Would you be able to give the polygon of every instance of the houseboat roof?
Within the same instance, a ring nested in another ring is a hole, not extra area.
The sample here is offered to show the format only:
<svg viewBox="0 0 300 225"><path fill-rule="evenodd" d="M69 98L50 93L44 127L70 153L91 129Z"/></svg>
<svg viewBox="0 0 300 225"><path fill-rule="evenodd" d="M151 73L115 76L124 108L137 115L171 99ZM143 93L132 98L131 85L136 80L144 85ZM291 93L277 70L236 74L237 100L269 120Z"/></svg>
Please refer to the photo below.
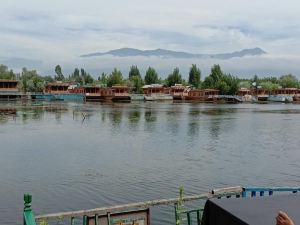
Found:
<svg viewBox="0 0 300 225"><path fill-rule="evenodd" d="M170 87L173 89L184 89L187 87L182 85L182 84L175 84L175 85Z"/></svg>
<svg viewBox="0 0 300 225"><path fill-rule="evenodd" d="M145 85L142 87L143 89L152 88L161 88L165 87L161 84L153 84L149 85Z"/></svg>
<svg viewBox="0 0 300 225"><path fill-rule="evenodd" d="M71 85L76 85L73 83L69 83L65 82L61 83L63 82L57 82L53 83L48 83L47 86L63 86L67 87Z"/></svg>
<svg viewBox="0 0 300 225"><path fill-rule="evenodd" d="M278 89L274 89L277 90L300 90L297 88L276 88Z"/></svg>
<svg viewBox="0 0 300 225"><path fill-rule="evenodd" d="M120 85L115 85L111 87L114 89L129 89L129 87L128 86Z"/></svg>
<svg viewBox="0 0 300 225"><path fill-rule="evenodd" d="M247 88L242 87L238 90L241 91L251 91Z"/></svg>
<svg viewBox="0 0 300 225"><path fill-rule="evenodd" d="M203 91L212 91L219 92L219 90L217 89L203 89Z"/></svg>

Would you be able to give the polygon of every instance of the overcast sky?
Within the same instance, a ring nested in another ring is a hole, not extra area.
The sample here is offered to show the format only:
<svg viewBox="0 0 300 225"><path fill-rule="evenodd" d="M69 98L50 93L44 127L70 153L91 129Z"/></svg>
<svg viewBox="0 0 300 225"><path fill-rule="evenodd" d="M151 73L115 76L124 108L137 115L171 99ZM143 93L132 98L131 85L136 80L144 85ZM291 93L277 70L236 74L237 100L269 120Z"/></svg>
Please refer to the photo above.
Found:
<svg viewBox="0 0 300 225"><path fill-rule="evenodd" d="M283 73L300 73L298 66L300 55L300 2L295 0L200 0L153 0L149 1L137 0L113 0L109 1L95 0L76 1L72 0L53 0L49 1L37 0L15 0L1 2L0 13L0 63L4 63L16 69L26 66L30 68L36 67L41 73L52 73L54 66L59 63L68 73L76 66L83 67L95 73L110 70L115 66L125 70L132 64L137 64L142 69L150 65L163 72L178 66L186 71L191 63L196 63L201 66L203 71L208 71L212 63L220 63L229 72L233 73L250 74L254 73L279 75ZM142 49L152 49L161 48L199 53L219 53L236 51L246 48L259 47L269 53L265 56L230 60L226 61L180 60L163 60L138 58L128 59L105 57L82 59L78 55L94 52L100 52L123 47L130 47Z"/></svg>

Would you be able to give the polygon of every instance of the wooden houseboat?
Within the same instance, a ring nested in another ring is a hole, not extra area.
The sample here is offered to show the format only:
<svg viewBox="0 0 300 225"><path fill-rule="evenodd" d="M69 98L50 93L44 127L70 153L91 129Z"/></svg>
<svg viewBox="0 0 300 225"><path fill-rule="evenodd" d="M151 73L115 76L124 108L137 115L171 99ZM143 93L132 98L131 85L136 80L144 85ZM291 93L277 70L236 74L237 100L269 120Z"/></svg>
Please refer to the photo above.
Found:
<svg viewBox="0 0 300 225"><path fill-rule="evenodd" d="M251 90L247 88L240 88L238 91L238 96L240 96L243 102L254 102L258 100L253 96L252 90Z"/></svg>
<svg viewBox="0 0 300 225"><path fill-rule="evenodd" d="M145 100L148 101L160 101L169 100L173 100L173 95L172 97L170 88L168 88L160 84L154 84L150 85L147 85L143 86L143 91L145 95Z"/></svg>
<svg viewBox="0 0 300 225"><path fill-rule="evenodd" d="M85 98L86 96L86 101L108 101L112 100L113 94L112 89L110 88L101 87L97 86L85 86L84 88Z"/></svg>
<svg viewBox="0 0 300 225"><path fill-rule="evenodd" d="M285 97L290 96L286 99L289 101L291 101L290 97L291 99L292 97L293 101L300 101L300 92L298 88L277 88L279 89L275 89L272 93L272 95L285 96Z"/></svg>
<svg viewBox="0 0 300 225"><path fill-rule="evenodd" d="M116 86L112 86L111 91L112 89L112 98L111 100L115 102L129 102L131 101L131 97L129 93L129 87L120 85L114 85Z"/></svg>
<svg viewBox="0 0 300 225"><path fill-rule="evenodd" d="M255 95L258 101L267 101L267 100L269 96L268 92L264 89L260 87L257 88L253 90L253 94Z"/></svg>
<svg viewBox="0 0 300 225"><path fill-rule="evenodd" d="M298 89L296 88L279 88L274 90L273 90L271 94L268 98L268 101L281 102L293 102L295 98L295 100L297 100L298 94Z"/></svg>
<svg viewBox="0 0 300 225"><path fill-rule="evenodd" d="M85 99L85 95L83 89L78 87L77 85L69 82L57 82L53 83L50 83L45 86L44 93L39 95L36 94L31 97L34 98L38 100L58 100L62 101L67 100L77 100L82 101Z"/></svg>
<svg viewBox="0 0 300 225"><path fill-rule="evenodd" d="M19 92L18 85L18 81L14 80L0 80L0 99L7 100L12 100L17 99L21 97L21 93Z"/></svg>
<svg viewBox="0 0 300 225"><path fill-rule="evenodd" d="M192 101L209 102L213 102L217 100L217 97L219 93L219 90L213 89L206 89L202 90L198 89L186 89L183 94L183 99L187 101Z"/></svg>
<svg viewBox="0 0 300 225"><path fill-rule="evenodd" d="M173 100L182 100L183 98L183 94L186 88L186 87L181 84L176 84L173 86L171 86L171 93L173 97Z"/></svg>

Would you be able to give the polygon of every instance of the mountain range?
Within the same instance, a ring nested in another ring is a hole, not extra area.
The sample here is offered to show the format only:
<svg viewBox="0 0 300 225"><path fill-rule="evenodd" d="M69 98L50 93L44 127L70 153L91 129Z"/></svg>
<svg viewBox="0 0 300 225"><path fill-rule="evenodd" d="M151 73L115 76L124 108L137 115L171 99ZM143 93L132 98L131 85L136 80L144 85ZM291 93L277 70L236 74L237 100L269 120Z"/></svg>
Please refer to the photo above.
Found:
<svg viewBox="0 0 300 225"><path fill-rule="evenodd" d="M196 54L187 52L167 50L165 49L143 50L132 48L119 48L121 49L116 49L105 52L98 52L81 55L80 57L92 57L99 56L110 55L118 57L128 57L137 56L150 57L175 58L180 58L184 59L189 58L207 58L226 59L230 59L236 57L253 56L257 56L265 54L267 54L265 51L260 48L243 49L243 50L233 52L229 53L211 54Z"/></svg>

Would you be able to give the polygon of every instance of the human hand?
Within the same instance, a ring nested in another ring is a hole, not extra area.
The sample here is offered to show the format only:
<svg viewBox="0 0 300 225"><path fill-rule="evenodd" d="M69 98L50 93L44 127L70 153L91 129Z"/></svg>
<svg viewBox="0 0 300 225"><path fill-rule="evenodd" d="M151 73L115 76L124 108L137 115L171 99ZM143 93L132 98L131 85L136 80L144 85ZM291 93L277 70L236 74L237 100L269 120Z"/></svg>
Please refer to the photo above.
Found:
<svg viewBox="0 0 300 225"><path fill-rule="evenodd" d="M292 220L285 212L279 211L279 212L276 218L276 225L294 225L294 222Z"/></svg>

